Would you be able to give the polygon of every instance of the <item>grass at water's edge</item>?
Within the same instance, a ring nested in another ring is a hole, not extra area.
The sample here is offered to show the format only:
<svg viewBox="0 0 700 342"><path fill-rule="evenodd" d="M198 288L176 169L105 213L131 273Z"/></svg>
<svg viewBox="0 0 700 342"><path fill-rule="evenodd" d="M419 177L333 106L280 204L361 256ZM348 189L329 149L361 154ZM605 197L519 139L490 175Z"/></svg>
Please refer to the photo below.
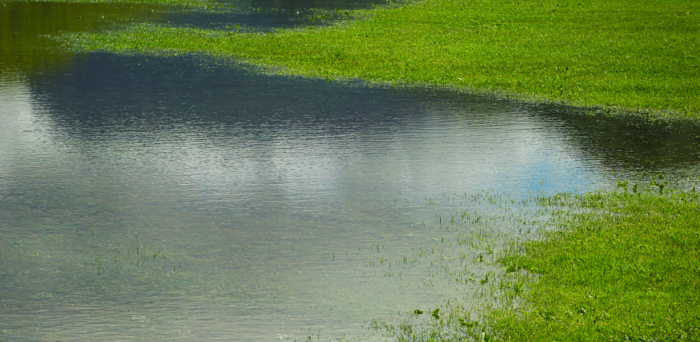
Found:
<svg viewBox="0 0 700 342"><path fill-rule="evenodd" d="M525 306L519 310L503 309L488 312L486 316L488 334L497 340L528 341L600 341L604 340L661 341L700 340L700 232L700 197L694 188L688 191L664 189L665 194L648 190L638 191L616 192L595 192L582 195L562 195L541 199L543 206L562 208L560 219L553 220L560 230L545 233L542 240L526 242L513 246L504 253L499 262L514 274L519 274L531 288L522 295Z"/></svg>
<svg viewBox="0 0 700 342"><path fill-rule="evenodd" d="M690 0L641 3L629 0L598 0L576 3L545 1L516 2L508 0L430 0L392 8L378 8L357 14L365 19L323 28L283 30L265 34L156 26L136 26L124 31L64 36L70 46L77 49L128 52L173 52L204 53L237 58L261 65L283 67L284 72L322 78L358 78L390 84L448 86L470 91L489 92L535 101L550 101L624 111L646 111L660 117L700 119L700 2Z"/></svg>

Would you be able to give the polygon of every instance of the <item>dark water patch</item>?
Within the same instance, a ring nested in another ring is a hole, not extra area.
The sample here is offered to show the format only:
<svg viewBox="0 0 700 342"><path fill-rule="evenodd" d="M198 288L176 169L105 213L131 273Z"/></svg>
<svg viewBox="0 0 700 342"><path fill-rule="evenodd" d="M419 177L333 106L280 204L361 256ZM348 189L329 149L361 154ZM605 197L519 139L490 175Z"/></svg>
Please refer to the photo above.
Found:
<svg viewBox="0 0 700 342"><path fill-rule="evenodd" d="M390 1L382 0L302 0L294 0L290 1L284 0L235 0L234 5L246 8L271 8L288 10L311 9L317 9L332 10L336 9L351 10L369 8L373 6L386 5ZM401 3L402 1L397 2Z"/></svg>
<svg viewBox="0 0 700 342"><path fill-rule="evenodd" d="M671 172L695 168L700 160L700 127L694 122L656 120L641 116L615 117L592 113L586 110L556 106L535 105L533 111L541 115L566 122L573 146L579 146L585 153L598 156L614 172L625 174L633 173L637 174L665 172Z"/></svg>
<svg viewBox="0 0 700 342"><path fill-rule="evenodd" d="M179 27L197 27L206 29L227 30L233 30L241 32L264 32L297 27L324 26L355 18L354 10L358 10L380 6L395 6L403 3L379 0L375 1L249 1L220 1L212 2L207 6L207 10L185 8L169 11L164 23Z"/></svg>
<svg viewBox="0 0 700 342"><path fill-rule="evenodd" d="M392 3L380 0L378 1L361 1L357 2L351 1L219 1L210 3L211 10L205 11L197 10L193 11L189 9L171 11L168 16L167 22L175 26L194 26L204 28L246 30L244 29L269 30L314 25L330 24L336 21L349 19L353 10L369 8L376 6L385 6Z"/></svg>
<svg viewBox="0 0 700 342"><path fill-rule="evenodd" d="M313 23L308 20L308 11L289 13L283 11L271 10L265 11L249 10L239 14L237 9L229 8L228 10L232 12L219 12L197 11L192 12L178 11L173 11L168 13L166 23L172 26L179 27L197 27L207 29L245 31L268 31L283 28L289 28L305 24L309 25Z"/></svg>

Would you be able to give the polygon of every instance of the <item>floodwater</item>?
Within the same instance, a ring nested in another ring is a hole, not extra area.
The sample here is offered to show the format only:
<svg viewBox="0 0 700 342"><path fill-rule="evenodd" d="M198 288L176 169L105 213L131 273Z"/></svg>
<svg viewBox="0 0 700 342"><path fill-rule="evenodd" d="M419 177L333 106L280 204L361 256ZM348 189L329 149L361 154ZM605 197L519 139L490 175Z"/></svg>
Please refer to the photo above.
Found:
<svg viewBox="0 0 700 342"><path fill-rule="evenodd" d="M286 340L385 340L382 332L369 329L368 322L419 309L436 308L452 297L464 297L478 285L456 283L422 267L402 269L386 260L399 260L434 239L432 198L488 191L522 197L529 194L604 188L614 184L613 174L668 173L691 174L697 170L700 150L700 132L695 129L580 115L563 106L525 104L440 90L383 88L258 74L249 66L197 56L164 57L76 54L59 49L46 35L99 30L137 21L177 25L245 25L258 28L296 26L297 20L263 8L285 8L285 14L312 8L358 8L372 3L327 2L260 3L264 11L226 13L180 12L170 7L140 4L3 3L0 7L2 50L0 63L0 341L226 340L255 341ZM239 5L247 10L257 5L252 2Z"/></svg>

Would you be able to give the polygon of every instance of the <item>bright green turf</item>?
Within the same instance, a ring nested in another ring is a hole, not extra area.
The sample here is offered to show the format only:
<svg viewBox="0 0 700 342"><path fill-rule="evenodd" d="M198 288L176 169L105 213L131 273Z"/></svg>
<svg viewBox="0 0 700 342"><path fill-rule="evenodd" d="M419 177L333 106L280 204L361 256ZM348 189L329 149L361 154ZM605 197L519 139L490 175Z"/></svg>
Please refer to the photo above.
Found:
<svg viewBox="0 0 700 342"><path fill-rule="evenodd" d="M598 192L572 197L564 201L572 207L594 209L579 215L564 214L566 231L546 234L545 240L526 243L501 260L510 271L524 269L540 275L524 298L531 305L526 313L498 315L493 327L502 340L531 341L667 341L700 340L700 198L697 192L685 192L674 190L669 194L660 195L656 192L632 193ZM557 205L547 200L550 207Z"/></svg>
<svg viewBox="0 0 700 342"><path fill-rule="evenodd" d="M183 28L140 26L124 31L69 36L67 41L74 47L82 49L102 49L116 51L162 51L201 52L238 58L264 65L281 66L292 73L317 77L359 78L389 83L438 85L505 94L536 101L559 101L576 105L653 111L663 116L700 118L700 2L693 0L643 2L628 0L597 0L577 2L488 0L432 0L400 7L368 10L366 19L319 29L286 30L270 34L231 34L226 32Z"/></svg>

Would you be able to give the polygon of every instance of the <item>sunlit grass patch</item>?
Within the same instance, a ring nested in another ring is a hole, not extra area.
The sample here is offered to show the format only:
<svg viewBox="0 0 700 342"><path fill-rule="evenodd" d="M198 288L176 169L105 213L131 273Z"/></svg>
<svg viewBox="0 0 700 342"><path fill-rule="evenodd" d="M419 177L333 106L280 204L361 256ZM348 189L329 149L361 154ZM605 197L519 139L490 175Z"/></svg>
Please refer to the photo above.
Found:
<svg viewBox="0 0 700 342"><path fill-rule="evenodd" d="M617 192L607 191L545 199L543 205L563 208L556 220L563 230L544 233L543 239L523 243L505 253L500 261L508 271L525 270L534 276L528 277L530 286L523 298L528 305L525 311L496 310L490 314L492 331L502 340L697 340L700 335L700 259L700 198L696 189L664 189L664 181L654 181L655 187L642 189L630 184L627 191Z"/></svg>

